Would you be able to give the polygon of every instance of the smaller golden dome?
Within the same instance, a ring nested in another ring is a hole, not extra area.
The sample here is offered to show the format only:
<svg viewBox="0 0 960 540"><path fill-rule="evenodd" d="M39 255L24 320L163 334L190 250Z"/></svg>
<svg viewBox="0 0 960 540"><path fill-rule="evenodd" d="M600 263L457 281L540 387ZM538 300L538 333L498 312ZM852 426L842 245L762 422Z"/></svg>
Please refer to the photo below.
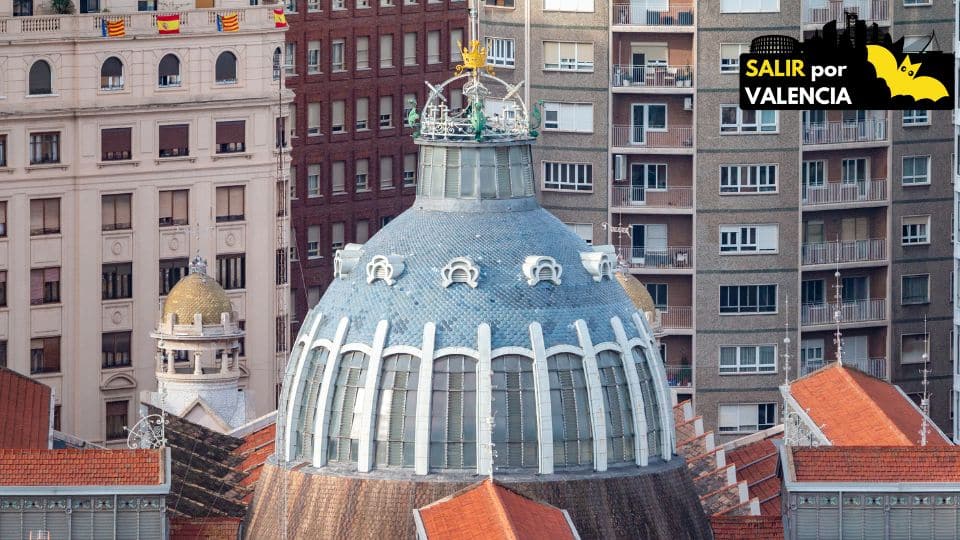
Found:
<svg viewBox="0 0 960 540"><path fill-rule="evenodd" d="M201 313L203 325L220 325L222 312L230 313L232 318L235 318L232 304L224 290L215 279L205 274L194 270L179 281L170 291L163 305L162 314L162 320L166 321L169 314L176 314L177 318L176 324L193 324L194 314Z"/></svg>
<svg viewBox="0 0 960 540"><path fill-rule="evenodd" d="M656 311L655 304L645 285L632 276L616 271L615 275L627 295L631 300L637 309L644 313Z"/></svg>

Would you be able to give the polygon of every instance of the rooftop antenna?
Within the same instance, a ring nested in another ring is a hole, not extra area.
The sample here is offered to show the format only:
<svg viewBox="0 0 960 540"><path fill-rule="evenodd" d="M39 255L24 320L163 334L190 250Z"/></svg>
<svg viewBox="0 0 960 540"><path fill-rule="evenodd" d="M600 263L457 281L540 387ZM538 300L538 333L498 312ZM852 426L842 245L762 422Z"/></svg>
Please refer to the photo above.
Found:
<svg viewBox="0 0 960 540"><path fill-rule="evenodd" d="M839 270L839 262L837 268L834 274L835 280L835 302L834 319L836 326L834 338L834 342L836 346L836 356L838 365L843 366L842 355L843 351L841 327L842 315L842 295L841 293L842 287L840 278L841 274ZM839 237L838 244L839 246Z"/></svg>
<svg viewBox="0 0 960 540"><path fill-rule="evenodd" d="M785 298L785 320L784 322L785 332L783 340L784 348L783 358L784 360L784 384L789 386L790 380L790 345L791 341L789 335L789 294Z"/></svg>
<svg viewBox="0 0 960 540"><path fill-rule="evenodd" d="M922 413L922 418L920 432L920 442L921 446L926 446L927 441L929 406L928 379L929 367L928 368L929 356L929 335L927 329L927 318L925 314L924 319L924 352L922 355L923 368L921 369L922 377L922 394L920 406Z"/></svg>

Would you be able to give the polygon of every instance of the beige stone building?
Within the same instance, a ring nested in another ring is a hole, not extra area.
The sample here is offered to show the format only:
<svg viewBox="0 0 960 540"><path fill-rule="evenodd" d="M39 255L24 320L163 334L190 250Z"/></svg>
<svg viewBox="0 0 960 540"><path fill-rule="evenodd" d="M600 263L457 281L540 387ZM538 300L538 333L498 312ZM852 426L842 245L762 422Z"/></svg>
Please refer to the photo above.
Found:
<svg viewBox="0 0 960 540"><path fill-rule="evenodd" d="M273 410L286 341L286 187L276 171L285 169L290 93L280 94L280 57L285 30L274 27L273 6L251 6L246 1L185 2L81 1L76 14L56 15L50 2L2 0L0 4L0 309L0 361L49 385L55 390L57 428L96 443L116 443L126 438L123 427L134 423L138 392L156 388L157 344L150 336L166 293L188 270L189 259L198 254L209 261L210 273L222 284L247 335L240 352L241 388L248 392L257 415ZM179 34L158 35L157 14L179 16ZM237 32L218 32L218 17L236 13L239 24ZM123 37L103 37L103 24L123 22Z"/></svg>

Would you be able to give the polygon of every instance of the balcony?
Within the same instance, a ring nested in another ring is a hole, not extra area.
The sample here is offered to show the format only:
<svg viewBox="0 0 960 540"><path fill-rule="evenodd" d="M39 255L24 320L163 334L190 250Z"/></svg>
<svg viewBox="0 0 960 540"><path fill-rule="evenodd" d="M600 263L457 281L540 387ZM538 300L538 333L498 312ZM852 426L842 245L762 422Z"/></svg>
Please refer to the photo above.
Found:
<svg viewBox="0 0 960 540"><path fill-rule="evenodd" d="M623 125L612 127L612 146L626 148L676 149L693 149L693 131L691 126L671 127L661 130L652 130L642 126Z"/></svg>
<svg viewBox="0 0 960 540"><path fill-rule="evenodd" d="M867 119L860 121L835 121L803 124L803 145L811 145L841 144L882 142L887 140L886 119Z"/></svg>
<svg viewBox="0 0 960 540"><path fill-rule="evenodd" d="M674 387L688 388L692 387L692 366L676 366L666 365L665 368L669 386Z"/></svg>
<svg viewBox="0 0 960 540"><path fill-rule="evenodd" d="M890 19L889 10L889 0L821 0L819 1L805 1L803 6L802 19L804 25L811 25L818 27L835 20L841 25L845 19L845 12L857 15L860 20L866 21L868 25L875 22L879 24L888 23Z"/></svg>
<svg viewBox="0 0 960 540"><path fill-rule="evenodd" d="M650 189L640 186L614 186L612 190L612 196L611 207L624 209L661 208L692 209L693 191L691 187L668 187L664 189Z"/></svg>
<svg viewBox="0 0 960 540"><path fill-rule="evenodd" d="M857 300L842 303L841 310L840 320L841 324L850 323L864 323L885 321L886 317L886 300L882 298L873 299ZM835 325L834 312L836 308L836 304L806 304L801 306L801 324L805 326L812 326Z"/></svg>
<svg viewBox="0 0 960 540"><path fill-rule="evenodd" d="M802 244L802 265L816 265L883 261L887 259L886 239L867 239L848 241L839 241L809 244Z"/></svg>
<svg viewBox="0 0 960 540"><path fill-rule="evenodd" d="M653 249L641 247L631 247L621 251L621 253L630 253L631 256L626 265L631 269L691 269L693 261L693 251L691 247L668 247L664 249Z"/></svg>
<svg viewBox="0 0 960 540"><path fill-rule="evenodd" d="M834 204L845 204L867 202L882 202L887 200L887 179L876 179L871 181L861 182L829 182L819 186L805 186L802 202L804 206L816 206Z"/></svg>
<svg viewBox="0 0 960 540"><path fill-rule="evenodd" d="M662 329L666 332L673 330L688 330L692 329L692 308L689 306L666 306L665 310L661 310L660 315L660 322Z"/></svg>
<svg viewBox="0 0 960 540"><path fill-rule="evenodd" d="M652 66L648 65L624 65L618 64L612 66L611 79L611 86L615 89L626 89L641 92L646 89L662 90L679 89L692 92L693 88L693 66L683 65Z"/></svg>
<svg viewBox="0 0 960 540"><path fill-rule="evenodd" d="M670 2L666 1L650 2L637 1L628 3L617 3L613 5L613 27L631 26L650 27L664 27L687 30L692 30L694 25L694 2Z"/></svg>
<svg viewBox="0 0 960 540"><path fill-rule="evenodd" d="M877 378L887 380L887 365L886 358L843 358L843 364L857 369ZM801 364L801 376L811 373L835 361L831 360L803 360Z"/></svg>

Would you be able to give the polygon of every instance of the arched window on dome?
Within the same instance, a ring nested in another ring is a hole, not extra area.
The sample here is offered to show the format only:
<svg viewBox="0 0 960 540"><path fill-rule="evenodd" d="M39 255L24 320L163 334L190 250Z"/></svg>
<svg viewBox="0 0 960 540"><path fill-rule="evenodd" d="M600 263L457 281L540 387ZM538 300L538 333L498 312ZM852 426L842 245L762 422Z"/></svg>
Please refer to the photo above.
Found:
<svg viewBox="0 0 960 540"><path fill-rule="evenodd" d="M536 400L532 359L517 355L508 355L492 359L492 412L494 419L492 439L497 451L494 460L494 465L497 469L538 468L538 434Z"/></svg>
<svg viewBox="0 0 960 540"><path fill-rule="evenodd" d="M362 398L369 356L361 352L354 351L345 353L341 356L338 374L336 380L328 428L328 462L356 462L358 457L360 419Z"/></svg>
<svg viewBox="0 0 960 540"><path fill-rule="evenodd" d="M477 463L477 362L472 358L461 355L450 355L437 359L433 364L433 375L430 448L430 467L436 469L466 469L475 468Z"/></svg>
<svg viewBox="0 0 960 540"><path fill-rule="evenodd" d="M383 467L415 467L415 431L417 400L417 392L419 379L420 359L409 354L394 354L384 358L377 401L379 408L375 441L376 465Z"/></svg>
<svg viewBox="0 0 960 540"><path fill-rule="evenodd" d="M295 460L301 459L309 462L313 460L316 415L319 393L329 353L328 349L320 347L309 350L302 371L303 382L299 396L298 406L294 413L295 419L293 438L294 446L293 456Z"/></svg>
<svg viewBox="0 0 960 540"><path fill-rule="evenodd" d="M634 436L634 428L628 384L619 353L607 350L600 352L597 356L597 362L604 399L606 418L607 450L608 463L625 462L631 462L635 459Z"/></svg>
<svg viewBox="0 0 960 540"><path fill-rule="evenodd" d="M553 422L554 464L557 469L593 465L592 422L587 387L582 358L569 353L562 353L548 357L548 364Z"/></svg>
<svg viewBox="0 0 960 540"><path fill-rule="evenodd" d="M641 347L633 347L633 358L640 381L640 387L644 400L644 411L646 420L649 457L658 457L662 455L662 431L660 417L660 404L652 376L647 351Z"/></svg>
<svg viewBox="0 0 960 540"><path fill-rule="evenodd" d="M295 371L289 368L293 366L292 363L285 371L283 381L281 388L279 404L277 412L276 431L277 429L277 440L281 441L285 444L289 439L287 431L287 407L285 404L289 403L291 388ZM289 358L295 363L298 360L303 348L303 343L298 342L294 347Z"/></svg>

